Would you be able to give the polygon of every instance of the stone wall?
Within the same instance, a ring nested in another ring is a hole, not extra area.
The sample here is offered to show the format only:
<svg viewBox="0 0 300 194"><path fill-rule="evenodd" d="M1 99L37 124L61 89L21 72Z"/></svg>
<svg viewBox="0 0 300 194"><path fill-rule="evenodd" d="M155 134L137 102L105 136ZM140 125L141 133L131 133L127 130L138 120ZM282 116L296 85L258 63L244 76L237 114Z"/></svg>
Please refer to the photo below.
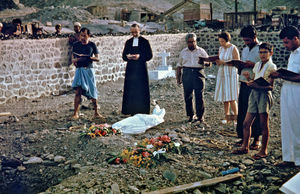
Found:
<svg viewBox="0 0 300 194"><path fill-rule="evenodd" d="M19 39L17 40L11 40L1 41L0 52L0 104L22 98L36 98L42 96L55 95L70 89L75 70L74 66L70 66L70 49L67 39L47 39L37 40ZM101 83L111 81L115 81L124 77L125 69L125 62L122 60L121 55L125 42L130 36L104 36L92 38L91 41L95 42L100 52L100 61L94 65L97 83ZM185 34L163 34L159 35L149 35L145 36L150 42L153 52L153 59L147 63L150 70L160 65L161 59L157 54L165 50L172 54L168 59L168 63L174 67L181 49L186 46L185 41ZM259 33L259 41L267 41L271 43L275 46L275 52L273 58L274 62L279 66L284 66L287 62L289 52L283 48L281 40L279 40L278 33ZM207 51L209 55L217 55L219 46L217 33L202 32L198 37L198 45L202 47ZM238 46L241 51L243 46L242 40L237 33L232 33L232 43Z"/></svg>
<svg viewBox="0 0 300 194"><path fill-rule="evenodd" d="M261 42L267 42L271 43L274 47L273 62L279 67L285 67L287 64L288 57L290 53L290 52L283 47L283 44L279 37L279 33L277 32L259 32L258 35L258 40ZM198 38L198 45L205 49L209 55L217 55L218 53L219 46L218 39L218 33L210 33L206 32L208 33L199 33L197 34ZM239 37L239 32L234 32L232 33L231 34L232 38L231 43L235 44L239 49L241 55L242 48L243 50L244 45L243 41L241 37Z"/></svg>
<svg viewBox="0 0 300 194"><path fill-rule="evenodd" d="M70 48L68 44L68 39L60 39L48 39L34 40L22 39L1 41L0 54L0 104L3 103L23 98L36 98L41 96L56 95L64 91L70 90L75 70L75 66L70 66ZM124 77L125 71L125 63L121 57L125 41L131 37L128 36L105 36L101 37L92 38L91 41L95 42L100 52L100 61L94 65L97 83L101 83L109 81L115 81ZM163 34L161 35L150 35L145 37L150 41L153 52L153 59L147 63L150 70L160 65L161 59L157 54L165 50L172 54L168 59L169 64L175 66L180 50L184 47L184 34Z"/></svg>

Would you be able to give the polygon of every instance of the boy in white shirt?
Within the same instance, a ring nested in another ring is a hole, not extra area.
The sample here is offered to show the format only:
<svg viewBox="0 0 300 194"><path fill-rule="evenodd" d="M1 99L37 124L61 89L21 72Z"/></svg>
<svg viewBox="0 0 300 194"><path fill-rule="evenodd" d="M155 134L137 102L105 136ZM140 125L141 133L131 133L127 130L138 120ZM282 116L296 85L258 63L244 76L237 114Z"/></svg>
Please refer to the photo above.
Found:
<svg viewBox="0 0 300 194"><path fill-rule="evenodd" d="M254 65L253 72L255 76L254 80L250 80L249 72L244 72L244 76L250 81L246 84L252 88L249 98L248 107L247 113L243 125L243 143L240 149L234 150L232 154L247 154L249 150L249 145L251 134L251 126L254 120L257 113L259 114L260 122L260 126L262 130L262 145L260 151L251 158L258 159L266 157L268 154L267 147L269 139L269 112L271 108L273 100L271 90L273 89L273 85L274 79L270 77L271 72L276 71L276 65L272 61L271 57L273 54L273 46L268 43L262 43L259 47L259 54L261 61L260 61ZM261 85L254 81L261 77L265 79L269 84L267 85Z"/></svg>

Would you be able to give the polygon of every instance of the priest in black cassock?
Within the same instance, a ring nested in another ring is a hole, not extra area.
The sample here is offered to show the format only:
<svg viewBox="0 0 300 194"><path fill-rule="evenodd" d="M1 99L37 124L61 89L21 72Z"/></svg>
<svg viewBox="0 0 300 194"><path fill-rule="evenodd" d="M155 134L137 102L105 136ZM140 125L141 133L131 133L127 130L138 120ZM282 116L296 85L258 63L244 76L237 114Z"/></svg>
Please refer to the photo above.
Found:
<svg viewBox="0 0 300 194"><path fill-rule="evenodd" d="M123 60L127 62L125 76L123 96L122 109L122 114L129 115L133 115L138 113L149 114L150 112L150 101L149 80L146 62L152 58L152 50L148 40L140 36L140 28L138 24L133 24L130 29L133 37L126 41L122 56Z"/></svg>

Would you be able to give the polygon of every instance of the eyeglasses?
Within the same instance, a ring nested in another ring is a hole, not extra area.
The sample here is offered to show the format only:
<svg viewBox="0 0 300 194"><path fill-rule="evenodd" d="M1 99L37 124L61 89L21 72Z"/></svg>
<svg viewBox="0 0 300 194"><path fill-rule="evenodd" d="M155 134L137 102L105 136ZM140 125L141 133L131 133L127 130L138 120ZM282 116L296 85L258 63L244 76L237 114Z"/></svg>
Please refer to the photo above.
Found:
<svg viewBox="0 0 300 194"><path fill-rule="evenodd" d="M195 41L187 41L187 43L193 43L197 41Z"/></svg>
<svg viewBox="0 0 300 194"><path fill-rule="evenodd" d="M261 51L258 53L262 54L266 54L270 52L266 51Z"/></svg>

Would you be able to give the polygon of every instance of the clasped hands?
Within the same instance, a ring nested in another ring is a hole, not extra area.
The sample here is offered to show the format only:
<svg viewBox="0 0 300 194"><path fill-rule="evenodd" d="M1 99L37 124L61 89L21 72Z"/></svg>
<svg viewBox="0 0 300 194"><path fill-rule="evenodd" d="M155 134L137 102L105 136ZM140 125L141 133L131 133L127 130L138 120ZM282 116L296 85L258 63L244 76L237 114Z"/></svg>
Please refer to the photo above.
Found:
<svg viewBox="0 0 300 194"><path fill-rule="evenodd" d="M128 54L126 55L129 60L138 60L140 56L139 54Z"/></svg>

